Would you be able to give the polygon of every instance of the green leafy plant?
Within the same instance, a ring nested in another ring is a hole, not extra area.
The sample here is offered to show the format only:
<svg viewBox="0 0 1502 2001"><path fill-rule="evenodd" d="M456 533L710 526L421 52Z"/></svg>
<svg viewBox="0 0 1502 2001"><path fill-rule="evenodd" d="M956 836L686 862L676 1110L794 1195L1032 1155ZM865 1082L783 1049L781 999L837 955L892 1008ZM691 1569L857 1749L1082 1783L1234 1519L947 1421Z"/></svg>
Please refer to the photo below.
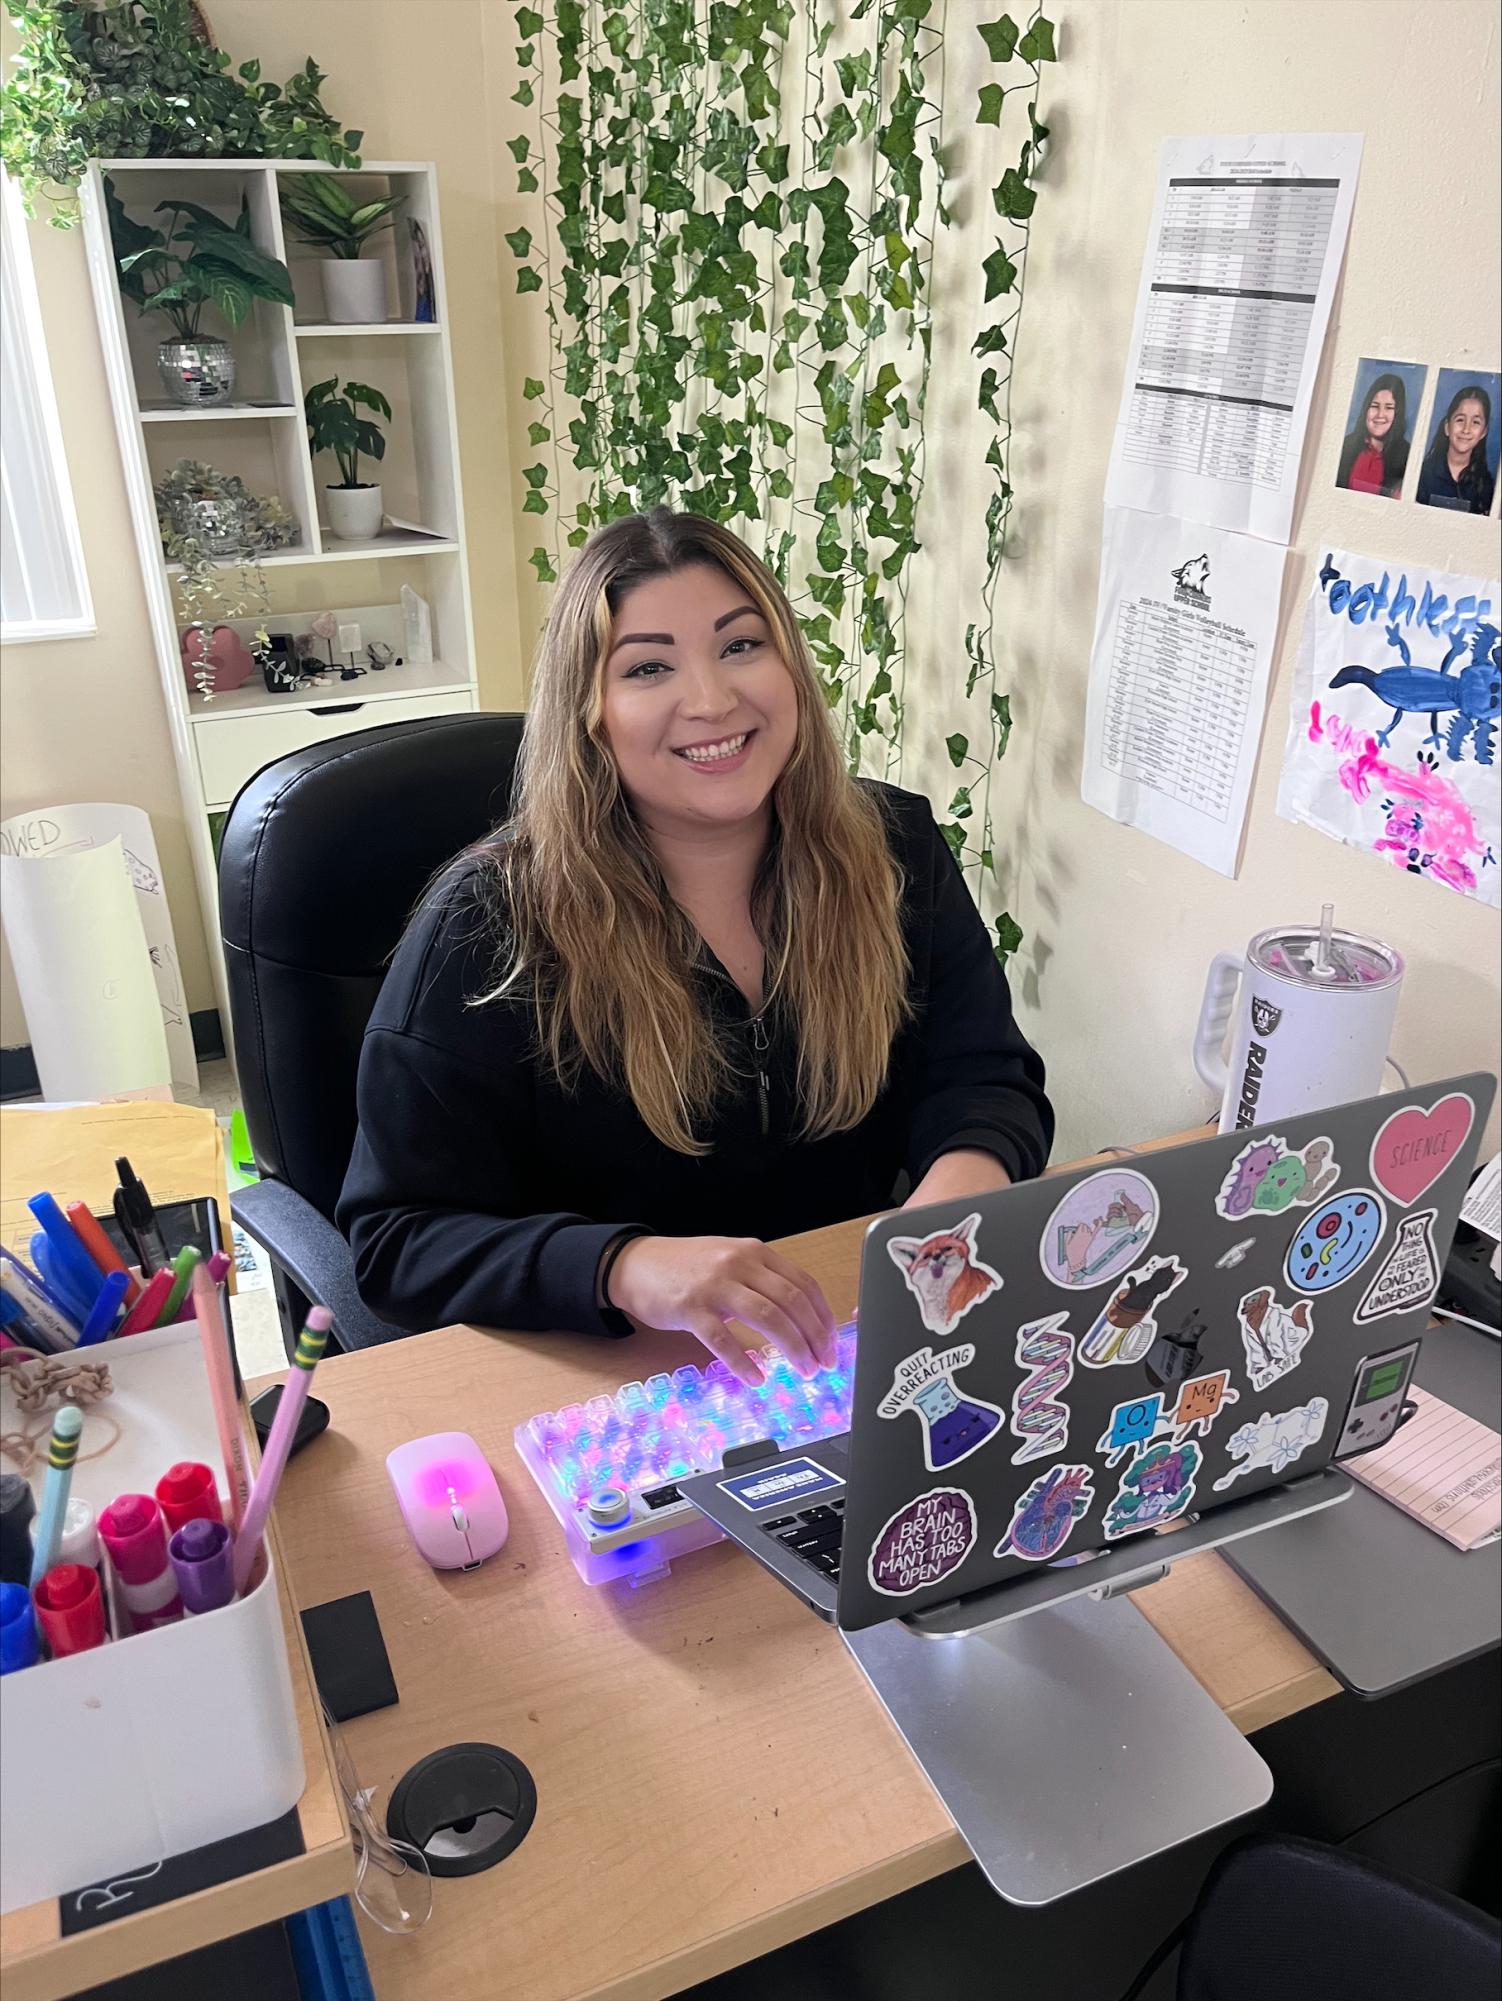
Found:
<svg viewBox="0 0 1502 2001"><path fill-rule="evenodd" d="M39 199L50 204L53 224L67 228L78 216L76 189L91 159L147 157L285 157L313 159L357 169L363 133L344 130L320 101L325 76L311 58L283 86L262 79L256 59L232 67L229 55L213 46L198 9L186 0L109 0L91 6L79 0L6 0L20 43L0 96L0 158L20 187L29 213Z"/></svg>
<svg viewBox="0 0 1502 2001"><path fill-rule="evenodd" d="M282 213L301 241L333 258L352 260L360 258L366 243L375 231L392 225L394 212L407 197L399 195L358 203L332 173L288 176L281 185Z"/></svg>
<svg viewBox="0 0 1502 2001"><path fill-rule="evenodd" d="M287 267L252 243L249 206L243 197L239 215L233 227L200 205L182 200L161 202L155 212L170 216L165 232L134 221L127 213L111 180L105 179L106 204L121 293L143 313L161 312L182 339L198 338L204 306L212 304L232 328L242 325L257 298L290 306L294 297Z"/></svg>
<svg viewBox="0 0 1502 2001"><path fill-rule="evenodd" d="M933 356L932 266L936 239L951 221L944 197L951 153L970 144L989 165L991 136L946 142L940 0L860 0L848 11L827 0L632 0L550 0L514 6L519 103L532 122L509 141L520 195L538 199L536 224L507 232L518 295L536 294L553 350L547 372L523 383L531 461L523 467L522 511L548 524L529 561L544 584L597 524L661 501L716 516L757 544L790 593L844 736L850 768L900 778L907 745L908 600L929 454L925 425ZM977 888L997 873L989 808L990 774L1007 749L1011 708L995 685L994 604L1011 486L1006 485L1005 362L982 371L978 393L991 422L984 453L999 486L985 516L987 590L969 642L987 650L952 697L967 726L947 736L957 780L943 832ZM1044 128L1035 127L1031 150L992 193L1003 235L976 275L977 292L1020 305L1021 260L1006 248L1032 211L1031 169ZM981 30L994 61L1025 63L1032 83L1053 52L1051 24L1039 13L1020 29L1007 16ZM1003 960L1021 935L1006 911L992 923ZM980 354L1005 353L1016 324L1005 316ZM964 132L993 120L990 84Z"/></svg>
<svg viewBox="0 0 1502 2001"><path fill-rule="evenodd" d="M379 390L348 380L341 391L336 377L310 387L304 399L311 451L334 451L341 472L340 487L353 488L368 484L359 479L359 454L379 462L385 454L385 437L377 423L359 414L363 408L391 420L391 405Z"/></svg>
<svg viewBox="0 0 1502 2001"><path fill-rule="evenodd" d="M186 651L193 668L196 691L208 702L214 696L214 665L207 644L213 625L228 619L256 616L260 619L251 650L263 661L271 643L264 622L270 606L269 588L259 560L263 554L298 541L298 526L278 497L257 497L240 478L198 461L179 460L155 482L153 490L159 529L167 559L179 567L173 581L187 628Z"/></svg>

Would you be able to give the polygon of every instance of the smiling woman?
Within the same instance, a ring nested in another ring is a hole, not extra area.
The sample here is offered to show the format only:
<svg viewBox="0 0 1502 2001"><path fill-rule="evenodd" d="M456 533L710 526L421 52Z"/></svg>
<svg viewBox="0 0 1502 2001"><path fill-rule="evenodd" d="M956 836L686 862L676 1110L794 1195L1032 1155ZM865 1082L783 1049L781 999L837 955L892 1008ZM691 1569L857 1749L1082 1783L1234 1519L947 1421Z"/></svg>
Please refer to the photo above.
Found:
<svg viewBox="0 0 1502 2001"><path fill-rule="evenodd" d="M1040 1062L1014 1024L1004 973L925 800L849 777L795 618L772 576L730 532L703 517L659 511L614 522L588 542L559 587L539 655L513 819L436 884L399 950L367 1034L359 1085L360 1132L339 1209L367 1303L398 1326L457 1321L628 1334L635 1325L686 1329L748 1382L761 1374L751 1351L770 1341L807 1373L834 1357L834 1326L818 1286L764 1241L891 1205L905 1175L912 1203L958 1199L1041 1171L1053 1127Z"/></svg>

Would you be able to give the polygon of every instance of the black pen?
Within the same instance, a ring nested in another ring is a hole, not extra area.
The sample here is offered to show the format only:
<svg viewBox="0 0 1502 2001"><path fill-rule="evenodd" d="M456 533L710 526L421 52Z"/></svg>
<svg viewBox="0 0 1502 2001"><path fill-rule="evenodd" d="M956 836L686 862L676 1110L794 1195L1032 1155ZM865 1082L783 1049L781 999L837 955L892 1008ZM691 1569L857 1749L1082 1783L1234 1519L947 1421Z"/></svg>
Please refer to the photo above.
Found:
<svg viewBox="0 0 1502 2001"><path fill-rule="evenodd" d="M169 1264L170 1260L156 1215L146 1188L136 1175L128 1159L122 1156L116 1162L120 1185L115 1196L115 1214L136 1249L143 1278L148 1278L157 1270Z"/></svg>

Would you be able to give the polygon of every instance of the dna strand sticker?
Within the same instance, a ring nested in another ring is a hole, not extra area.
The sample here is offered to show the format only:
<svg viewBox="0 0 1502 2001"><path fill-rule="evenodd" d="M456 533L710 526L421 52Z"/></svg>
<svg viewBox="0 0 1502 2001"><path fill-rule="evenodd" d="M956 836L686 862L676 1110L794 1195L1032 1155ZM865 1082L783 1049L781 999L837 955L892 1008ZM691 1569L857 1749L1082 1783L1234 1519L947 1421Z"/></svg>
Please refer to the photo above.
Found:
<svg viewBox="0 0 1502 2001"><path fill-rule="evenodd" d="M1015 1360L1030 1372L1012 1395L1010 1429L1023 1443L1012 1455L1012 1464L1023 1464L1037 1457L1061 1455L1067 1444L1070 1411L1060 1398L1073 1379L1075 1336L1061 1330L1068 1317L1067 1310L1025 1324L1017 1330Z"/></svg>

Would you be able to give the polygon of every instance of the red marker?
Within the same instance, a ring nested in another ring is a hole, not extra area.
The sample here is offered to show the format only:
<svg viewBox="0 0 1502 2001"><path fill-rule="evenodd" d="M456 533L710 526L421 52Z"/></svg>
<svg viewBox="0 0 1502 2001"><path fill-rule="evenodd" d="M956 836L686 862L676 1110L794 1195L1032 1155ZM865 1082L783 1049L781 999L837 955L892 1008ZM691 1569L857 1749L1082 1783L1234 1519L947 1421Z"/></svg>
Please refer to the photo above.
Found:
<svg viewBox="0 0 1502 2001"><path fill-rule="evenodd" d="M158 1270L146 1283L137 1301L119 1328L115 1338L122 1338L152 1328L173 1287L175 1275L170 1265Z"/></svg>
<svg viewBox="0 0 1502 2001"><path fill-rule="evenodd" d="M194 1520L222 1521L223 1514L213 1472L208 1466L197 1462L182 1462L172 1466L157 1484L155 1494L170 1535Z"/></svg>
<svg viewBox="0 0 1502 2001"><path fill-rule="evenodd" d="M121 1588L122 1599L138 1633L181 1619L184 1609L169 1562L164 1524L155 1501L144 1494L127 1494L118 1498L100 1513L98 1530Z"/></svg>
<svg viewBox="0 0 1502 2001"><path fill-rule="evenodd" d="M81 1564L61 1564L51 1569L33 1591L33 1603L41 1631L54 1660L102 1645L105 1639L105 1616L99 1577L93 1569Z"/></svg>
<svg viewBox="0 0 1502 2001"><path fill-rule="evenodd" d="M104 1275L117 1270L128 1270L118 1251L85 1203L74 1200L66 1205L66 1215L89 1255ZM127 1308L133 1306L141 1291L141 1282L128 1272L129 1282L124 1296Z"/></svg>

